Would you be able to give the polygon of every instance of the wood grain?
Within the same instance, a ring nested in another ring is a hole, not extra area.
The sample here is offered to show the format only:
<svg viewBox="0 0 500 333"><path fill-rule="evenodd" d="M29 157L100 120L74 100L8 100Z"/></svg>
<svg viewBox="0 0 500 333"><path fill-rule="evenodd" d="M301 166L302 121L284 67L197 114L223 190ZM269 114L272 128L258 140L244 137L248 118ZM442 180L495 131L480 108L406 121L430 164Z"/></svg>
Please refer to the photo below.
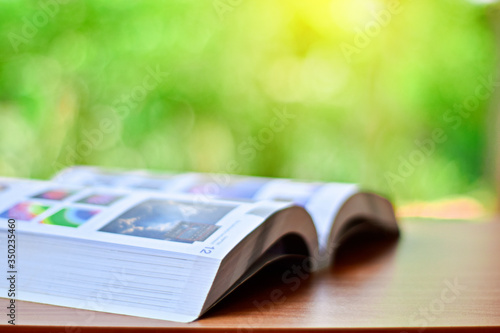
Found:
<svg viewBox="0 0 500 333"><path fill-rule="evenodd" d="M458 331L500 331L500 223L442 222L422 220L402 222L402 237L397 242L370 242L364 239L353 240L338 252L333 268L309 275L300 269L301 262L284 262L262 272L194 323L185 324L88 311L18 301L17 322L24 326L16 326L17 330L73 333L92 332L127 332L152 329L156 331L174 328L186 330L213 329L246 332L275 329L326 328L352 332L353 330L376 331L391 329L396 332L425 331L453 332ZM0 326L0 332L7 332L15 327L10 326ZM0 298L0 308L5 309L8 300ZM0 325L5 325L7 321L3 314ZM288 270L292 271L283 280L283 274Z"/></svg>

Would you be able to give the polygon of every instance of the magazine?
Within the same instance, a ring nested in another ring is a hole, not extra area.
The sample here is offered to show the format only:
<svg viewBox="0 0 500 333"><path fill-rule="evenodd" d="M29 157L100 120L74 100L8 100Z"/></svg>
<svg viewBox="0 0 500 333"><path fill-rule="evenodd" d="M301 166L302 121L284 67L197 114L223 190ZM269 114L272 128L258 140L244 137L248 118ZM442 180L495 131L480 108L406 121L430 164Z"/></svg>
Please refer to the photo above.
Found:
<svg viewBox="0 0 500 333"><path fill-rule="evenodd" d="M0 177L0 237L5 251L11 254L10 259L2 264L9 277L0 283L0 291L6 296L14 286L14 299L106 312L183 322L193 321L265 265L281 258L292 256L303 259L303 269L309 272L331 264L335 250L348 236L361 232L389 235L398 235L398 229L391 203L376 194L360 192L355 185L308 183L251 177L229 176L218 192L205 192L214 177L223 175L189 174L153 174L146 172L123 172L84 167L74 167L59 174L51 182Z"/></svg>

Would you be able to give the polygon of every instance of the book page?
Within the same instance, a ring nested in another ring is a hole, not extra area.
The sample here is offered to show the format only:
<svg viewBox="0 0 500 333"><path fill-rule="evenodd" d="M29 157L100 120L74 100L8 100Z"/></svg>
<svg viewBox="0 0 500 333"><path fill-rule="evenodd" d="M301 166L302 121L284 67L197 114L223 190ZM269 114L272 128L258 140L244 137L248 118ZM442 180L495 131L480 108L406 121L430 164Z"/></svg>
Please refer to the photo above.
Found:
<svg viewBox="0 0 500 333"><path fill-rule="evenodd" d="M132 191L126 188L88 187L50 182L0 178L0 220L6 220L0 225L0 229L6 230L7 220L14 219L17 223L17 230L41 234L75 238L106 243L111 243L186 254L221 259L237 244L263 222L268 216L256 215L251 211L263 211L259 207L265 206L269 215L290 205L273 201L249 202L216 199L179 194L147 191Z"/></svg>
<svg viewBox="0 0 500 333"><path fill-rule="evenodd" d="M245 200L270 200L284 202L290 202L303 207L311 214L318 233L320 249L325 250L331 228L337 213L345 201L360 189L354 184L293 181L289 179L279 179L220 174L202 174L198 173L176 174L157 174L144 171L135 171L105 170L94 167L73 167L64 170L54 177L54 181L83 185L96 185L123 188L132 187L136 188L144 184L154 184L158 178L157 190L168 193L179 193L192 194L207 198L225 198Z"/></svg>
<svg viewBox="0 0 500 333"><path fill-rule="evenodd" d="M358 191L358 187L353 184L333 183L301 182L289 180L274 180L266 185L254 198L257 200L269 200L290 201L305 208L311 216L314 222L318 235L319 246L322 251L326 249L328 239L335 217L343 204L347 199Z"/></svg>

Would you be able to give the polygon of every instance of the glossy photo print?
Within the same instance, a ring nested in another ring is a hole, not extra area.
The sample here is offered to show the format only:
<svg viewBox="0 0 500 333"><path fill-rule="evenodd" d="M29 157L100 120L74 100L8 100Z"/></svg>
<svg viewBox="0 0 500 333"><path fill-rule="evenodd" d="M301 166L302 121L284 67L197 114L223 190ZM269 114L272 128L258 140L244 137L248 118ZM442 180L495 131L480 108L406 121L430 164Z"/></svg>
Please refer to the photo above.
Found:
<svg viewBox="0 0 500 333"><path fill-rule="evenodd" d="M30 221L50 208L49 206L35 202L25 201L27 202L21 202L13 206L7 210L0 214L0 217L7 219L12 219L24 221Z"/></svg>
<svg viewBox="0 0 500 333"><path fill-rule="evenodd" d="M105 206L109 206L115 203L124 197L125 196L110 194L94 194L89 196L88 196L81 199L77 201L77 203L81 203L94 205Z"/></svg>
<svg viewBox="0 0 500 333"><path fill-rule="evenodd" d="M64 200L78 191L74 190L60 189L54 189L52 190L46 191L37 195L33 196L33 198L44 199L49 200L60 201Z"/></svg>
<svg viewBox="0 0 500 333"><path fill-rule="evenodd" d="M135 206L99 230L107 232L142 237L166 240L170 241L192 243L196 241L203 241L219 228L216 223L232 210L235 206L224 206L196 204L170 200L149 200Z"/></svg>
<svg viewBox="0 0 500 333"><path fill-rule="evenodd" d="M83 224L89 220L100 212L99 210L94 210L72 207L67 207L44 219L40 223L44 224L62 226L76 228Z"/></svg>

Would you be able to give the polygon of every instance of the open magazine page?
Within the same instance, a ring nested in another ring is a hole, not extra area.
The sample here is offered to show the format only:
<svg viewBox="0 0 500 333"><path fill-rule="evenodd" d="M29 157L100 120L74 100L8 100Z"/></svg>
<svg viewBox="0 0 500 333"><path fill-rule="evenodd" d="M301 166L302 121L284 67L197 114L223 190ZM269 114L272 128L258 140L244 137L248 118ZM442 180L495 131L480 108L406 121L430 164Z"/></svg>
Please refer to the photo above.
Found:
<svg viewBox="0 0 500 333"><path fill-rule="evenodd" d="M265 187L253 198L257 200L274 200L291 201L298 205L302 206L308 211L312 218L316 227L320 249L325 251L328 239L335 217L343 204L347 199L358 191L358 187L353 184L331 183L310 183L287 180L274 180Z"/></svg>
<svg viewBox="0 0 500 333"><path fill-rule="evenodd" d="M312 217L318 233L320 249L325 249L335 216L345 201L359 190L355 184L336 183L304 182L290 180L219 174L202 174L198 173L176 174L158 174L145 171L132 171L106 170L94 167L73 167L64 170L55 177L54 181L78 185L95 185L122 188L147 188L169 193L187 193L196 195L200 197L212 197L257 200L270 200L288 202L304 207Z"/></svg>
<svg viewBox="0 0 500 333"><path fill-rule="evenodd" d="M15 270L19 275L16 299L101 311L188 322L197 318L222 258L271 214L288 206L288 203L269 202L246 202L206 199L202 201L187 195L98 187L87 187L49 182L0 178L0 237L7 240L9 220L15 220L17 260ZM0 283L0 292L6 296L9 280L3 279ZM124 283L108 287L109 281L115 281L117 274ZM95 302L96 295L102 295L104 287L107 297Z"/></svg>
<svg viewBox="0 0 500 333"><path fill-rule="evenodd" d="M188 195L93 187L81 187L41 181L30 181L0 178L0 219L16 219L18 231L26 231L134 246L194 255L207 255L202 251L208 244L214 248L209 255L213 258L221 259L242 239L262 223L265 217L252 214L259 206L267 205L269 213L288 207L290 203L266 202L246 202L226 200L207 199L202 201ZM6 229L6 223L1 223L0 229Z"/></svg>

